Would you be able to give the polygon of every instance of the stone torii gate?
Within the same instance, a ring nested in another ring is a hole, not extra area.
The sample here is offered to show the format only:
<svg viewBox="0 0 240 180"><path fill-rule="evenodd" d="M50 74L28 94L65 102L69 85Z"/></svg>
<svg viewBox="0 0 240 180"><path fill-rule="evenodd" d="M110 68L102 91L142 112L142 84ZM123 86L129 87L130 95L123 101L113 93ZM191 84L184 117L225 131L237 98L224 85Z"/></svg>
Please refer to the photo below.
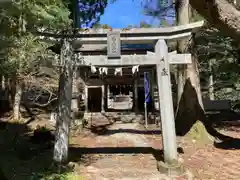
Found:
<svg viewBox="0 0 240 180"><path fill-rule="evenodd" d="M74 34L74 40L71 42L74 49L84 46L84 44L108 44L108 55L104 56L95 55L87 56L82 56L78 62L77 66L88 66L92 65L100 67L119 66L132 66L137 65L141 66L152 65L156 66L160 113L161 117L162 131L163 145L165 167L169 170L168 166L165 165L172 165L177 163L177 148L175 128L173 105L171 84L170 75L170 69L169 71L170 64L184 64L191 63L191 54L178 54L174 52L169 53L165 40L183 38L191 35L191 32L203 25L203 21L192 23L187 25L171 27L161 28L132 29L123 31L124 30L114 30L111 32L105 29L97 30L91 30L78 34ZM54 152L56 157L58 157L58 161L62 161L61 159L67 158L68 139L69 131L70 114L69 112L71 107L66 108L69 110L64 109L66 101L59 101L59 112L62 108L62 116L57 119L57 135ZM155 52L149 52L145 55L121 55L120 43L125 44L155 43ZM73 65L71 57L73 53L71 48L70 41L65 40L63 44L62 51L62 57L65 61L64 62L65 72L67 76L72 73ZM70 106L71 102L71 97L66 90L59 98L62 99L67 99L67 105ZM53 41L55 41L63 37L53 34L41 33L42 37L43 38L51 36ZM72 80L71 82L65 85L71 93L71 86ZM58 150L61 148L65 148L62 150Z"/></svg>

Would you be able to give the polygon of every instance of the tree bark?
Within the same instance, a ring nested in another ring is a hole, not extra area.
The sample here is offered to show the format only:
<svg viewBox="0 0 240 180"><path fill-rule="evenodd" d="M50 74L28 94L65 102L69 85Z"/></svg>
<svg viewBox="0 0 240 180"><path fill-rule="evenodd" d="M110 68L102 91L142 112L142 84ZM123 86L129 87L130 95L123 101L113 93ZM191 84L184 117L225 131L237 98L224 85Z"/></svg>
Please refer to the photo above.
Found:
<svg viewBox="0 0 240 180"><path fill-rule="evenodd" d="M209 139L209 135L206 130L202 122L205 122L205 113L203 107L201 92L200 84L200 80L198 67L197 58L196 54L192 53L192 63L178 68L178 104L175 123L176 127L176 133L181 136L188 135L196 139L200 139L205 141ZM189 0L179 0L176 6L178 25L189 24L190 18L189 12L190 12ZM190 50L193 45L194 41L192 39L195 37L189 37L191 38L186 38L182 40L178 41L178 52L185 53Z"/></svg>
<svg viewBox="0 0 240 180"><path fill-rule="evenodd" d="M177 0L176 3L177 25L184 25L189 24L190 19L189 18L189 0ZM187 66L184 64L177 66L177 84L178 88L177 93L177 97L178 101L177 102L179 103L183 92L184 86L186 79L186 70ZM190 37L189 37L177 41L177 49L178 53L186 53L188 50L189 43Z"/></svg>
<svg viewBox="0 0 240 180"><path fill-rule="evenodd" d="M63 61L60 61L64 63L62 69L60 76L59 84L58 101L57 117L56 126L56 136L54 148L54 156L53 158L56 163L67 163L68 159L69 136L69 130L71 118L71 108L72 94L73 68L73 64L72 60L73 52L70 42L69 42L65 39L64 38L61 53L61 57Z"/></svg>
<svg viewBox="0 0 240 180"><path fill-rule="evenodd" d="M206 118L203 106L201 92L198 65L196 56L193 55L192 62L193 60L192 64L187 65L187 76L182 96L180 101L178 105L178 109L176 115L176 133L181 136L189 135L193 138L203 142L208 142L212 140L212 139L211 135L209 135L205 127Z"/></svg>
<svg viewBox="0 0 240 180"><path fill-rule="evenodd" d="M20 118L20 108L22 97L23 92L24 88L24 84L23 80L18 80L20 81L16 83L16 89L14 98L13 109L13 120L14 120L18 121Z"/></svg>
<svg viewBox="0 0 240 180"><path fill-rule="evenodd" d="M224 0L189 0L191 6L210 23L220 30L222 32L227 36L229 36L238 40L240 40L240 11L239 11L231 4L228 1Z"/></svg>

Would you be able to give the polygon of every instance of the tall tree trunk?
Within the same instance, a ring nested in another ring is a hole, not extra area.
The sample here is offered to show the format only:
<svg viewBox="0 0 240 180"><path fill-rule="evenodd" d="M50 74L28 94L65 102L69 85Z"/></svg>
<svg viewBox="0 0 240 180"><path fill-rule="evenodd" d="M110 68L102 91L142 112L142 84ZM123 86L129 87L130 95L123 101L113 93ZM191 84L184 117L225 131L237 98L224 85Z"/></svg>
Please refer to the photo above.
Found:
<svg viewBox="0 0 240 180"><path fill-rule="evenodd" d="M235 7L226 0L189 0L190 3L193 8L210 23L217 28L227 36L233 37L234 38L240 40L240 11L238 11Z"/></svg>
<svg viewBox="0 0 240 180"><path fill-rule="evenodd" d="M69 41L65 39L63 41L61 52L61 56L63 64L62 70L60 76L59 84L58 101L57 117L56 126L56 136L54 148L54 154L53 158L56 163L67 163L68 159L69 136L69 130L71 119L71 107L72 95L73 67L73 63L72 59L73 53L72 47Z"/></svg>
<svg viewBox="0 0 240 180"><path fill-rule="evenodd" d="M189 18L189 0L177 0L176 3L177 22L178 25L184 25L189 24L190 19ZM177 102L179 103L183 92L184 86L186 79L186 72L187 66L183 64L184 65L178 65L177 68L177 86L178 84L177 97L178 101ZM177 41L177 49L178 53L186 53L188 50L189 43L190 37L189 38L185 38L181 40Z"/></svg>
<svg viewBox="0 0 240 180"><path fill-rule="evenodd" d="M201 93L200 82L198 66L197 59L195 55L193 55L192 60L192 64L187 65L187 76L180 102L179 102L177 111L176 116L176 133L181 136L188 135L193 138L202 142L210 142L212 139L211 135L208 134L205 127L206 118L203 106Z"/></svg>
<svg viewBox="0 0 240 180"><path fill-rule="evenodd" d="M178 79L178 105L176 115L176 133L183 136L187 134L196 139L201 139L205 141L208 141L210 137L205 128L202 122L205 122L205 114L203 106L201 93L199 73L197 60L197 56L192 52L192 63L178 69L179 73L182 77ZM190 8L188 0L179 0L177 4L177 8L178 24L185 24L189 23L190 18L189 17ZM193 43L192 39L185 39L178 41L178 53L186 53L191 48Z"/></svg>
<svg viewBox="0 0 240 180"><path fill-rule="evenodd" d="M23 92L24 88L24 82L23 80L19 80L16 84L16 89L14 98L13 107L13 120L17 120L17 122L20 118L20 108L22 97Z"/></svg>

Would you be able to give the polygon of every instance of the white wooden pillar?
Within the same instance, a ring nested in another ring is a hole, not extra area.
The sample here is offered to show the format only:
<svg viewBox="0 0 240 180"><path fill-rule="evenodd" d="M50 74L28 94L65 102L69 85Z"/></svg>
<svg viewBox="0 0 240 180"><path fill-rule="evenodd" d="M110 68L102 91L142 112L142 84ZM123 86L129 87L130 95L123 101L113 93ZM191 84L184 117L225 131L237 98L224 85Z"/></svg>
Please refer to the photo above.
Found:
<svg viewBox="0 0 240 180"><path fill-rule="evenodd" d="M73 112L78 112L79 108L78 103L78 97L79 93L78 93L79 91L77 85L78 75L77 71L79 70L75 67L73 73L73 79L72 88L73 98L71 104L71 108Z"/></svg>
<svg viewBox="0 0 240 180"><path fill-rule="evenodd" d="M85 85L85 91L84 89L85 94L84 99L85 109L85 113L89 112L88 111L88 87L89 86Z"/></svg>
<svg viewBox="0 0 240 180"><path fill-rule="evenodd" d="M164 160L166 164L170 164L177 161L177 153L176 134L175 130L174 113L173 109L172 92L171 85L170 72L168 60L168 48L166 42L163 40L158 40L155 46L155 52L157 60L157 80L158 86L160 114L161 115L162 135L163 140Z"/></svg>
<svg viewBox="0 0 240 180"><path fill-rule="evenodd" d="M104 106L105 102L105 93L106 89L105 91L105 85L102 85L101 87L102 91L102 95L101 106L101 112L105 112L105 104Z"/></svg>

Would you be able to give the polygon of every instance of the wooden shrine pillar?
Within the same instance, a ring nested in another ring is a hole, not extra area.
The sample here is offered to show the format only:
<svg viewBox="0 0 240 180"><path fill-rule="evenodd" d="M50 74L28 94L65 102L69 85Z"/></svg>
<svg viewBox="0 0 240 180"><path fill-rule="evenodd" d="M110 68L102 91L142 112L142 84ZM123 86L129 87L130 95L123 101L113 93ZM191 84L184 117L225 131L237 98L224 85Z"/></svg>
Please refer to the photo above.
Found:
<svg viewBox="0 0 240 180"><path fill-rule="evenodd" d="M77 113L79 111L79 107L78 102L79 98L78 95L79 97L79 92L77 84L78 82L77 83L78 79L78 69L75 67L73 71L73 77L72 88L73 98L72 96L71 108L74 113ZM74 115L73 118L75 118Z"/></svg>
<svg viewBox="0 0 240 180"><path fill-rule="evenodd" d="M157 71L157 79L158 89L160 113L161 117L162 133L163 142L164 158L164 162L167 164L172 164L177 162L177 149L176 136L175 127L174 114L172 96L171 82L170 75L170 71L168 57L168 48L166 42L163 40L158 40L155 46L155 53L157 60L157 65L156 63Z"/></svg>
<svg viewBox="0 0 240 180"><path fill-rule="evenodd" d="M102 113L105 112L105 94L106 88L105 90L105 85L102 85L101 87L102 91L101 100L101 111Z"/></svg>
<svg viewBox="0 0 240 180"><path fill-rule="evenodd" d="M139 81L138 77L139 79L138 72L137 74L133 81L133 100L134 108L134 112L137 113L139 112L138 103L138 79Z"/></svg>
<svg viewBox="0 0 240 180"><path fill-rule="evenodd" d="M88 111L88 87L85 83L84 94L84 101L85 109L85 113L89 112Z"/></svg>
<svg viewBox="0 0 240 180"><path fill-rule="evenodd" d="M109 91L109 87L107 83L105 81L104 84L104 110L107 111L108 109L108 99L109 95L108 97Z"/></svg>

